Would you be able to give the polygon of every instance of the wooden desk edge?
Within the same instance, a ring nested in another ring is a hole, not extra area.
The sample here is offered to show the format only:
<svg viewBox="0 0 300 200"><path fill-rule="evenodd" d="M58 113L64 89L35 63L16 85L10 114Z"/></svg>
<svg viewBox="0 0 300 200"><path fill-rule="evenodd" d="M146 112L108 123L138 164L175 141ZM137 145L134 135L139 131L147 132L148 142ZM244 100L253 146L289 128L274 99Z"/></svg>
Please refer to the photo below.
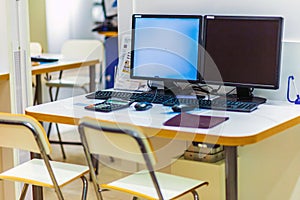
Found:
<svg viewBox="0 0 300 200"><path fill-rule="evenodd" d="M4 73L6 74L0 74L0 80L9 80L9 73Z"/></svg>
<svg viewBox="0 0 300 200"><path fill-rule="evenodd" d="M32 67L32 75L40 74L57 71L66 70L70 69L79 68L85 66L89 66L98 64L101 62L98 60L93 60L89 61L84 61L76 63L66 63L58 64L58 66L52 67L50 69L48 65L42 66L44 65L40 65L38 66Z"/></svg>
<svg viewBox="0 0 300 200"><path fill-rule="evenodd" d="M219 144L229 146L240 146L252 144L256 143L279 133L297 125L300 124L300 116L290 120L286 122L273 127L273 128L261 132L253 136L239 137L219 136L195 133L195 134L189 132L168 130L149 127L142 127L145 131L149 137L159 137L180 140L184 140L200 142L204 142L214 144ZM59 123L73 125L78 125L80 118L64 117L59 117L55 115L44 114L32 112L26 110L25 113L35 118L39 121Z"/></svg>
<svg viewBox="0 0 300 200"><path fill-rule="evenodd" d="M113 37L118 35L118 32L116 31L99 31L98 33L107 37Z"/></svg>
<svg viewBox="0 0 300 200"><path fill-rule="evenodd" d="M79 119L78 118L66 117L63 116L59 117L56 115L43 114L34 112L32 112L25 110L25 114L33 117L39 121L44 122L49 122L65 124L72 125L78 125L79 121Z"/></svg>
<svg viewBox="0 0 300 200"><path fill-rule="evenodd" d="M56 67L52 67L50 70L49 68L46 64L46 66L41 65L35 66L32 67L32 75L41 74L51 72L64 70L78 68L84 66L89 66L98 64L101 62L98 60L93 60L89 61L85 61L71 64L68 63L62 64ZM9 73L4 73L6 74L0 74L0 80L9 80Z"/></svg>

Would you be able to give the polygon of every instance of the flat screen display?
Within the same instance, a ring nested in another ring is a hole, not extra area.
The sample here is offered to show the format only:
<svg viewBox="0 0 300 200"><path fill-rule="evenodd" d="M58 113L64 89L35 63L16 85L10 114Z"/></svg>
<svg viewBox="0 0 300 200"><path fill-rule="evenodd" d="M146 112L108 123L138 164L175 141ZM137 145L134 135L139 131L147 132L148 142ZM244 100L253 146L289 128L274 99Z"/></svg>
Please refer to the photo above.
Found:
<svg viewBox="0 0 300 200"><path fill-rule="evenodd" d="M284 20L280 17L260 17L230 16L204 16L204 43L207 54L205 57L205 62L202 74L204 83L221 84L239 87L264 88L277 89L279 86L280 62L281 50L282 24ZM211 59L216 67L212 67Z"/></svg>
<svg viewBox="0 0 300 200"><path fill-rule="evenodd" d="M117 10L117 0L102 0L103 2L104 14L106 19L112 18L116 16L117 16L118 11Z"/></svg>
<svg viewBox="0 0 300 200"><path fill-rule="evenodd" d="M198 81L199 79L198 67L199 63L199 47L201 43L201 34L202 16L176 15L146 15L134 14L132 20L132 36L131 69L131 78L153 80L189 81Z"/></svg>

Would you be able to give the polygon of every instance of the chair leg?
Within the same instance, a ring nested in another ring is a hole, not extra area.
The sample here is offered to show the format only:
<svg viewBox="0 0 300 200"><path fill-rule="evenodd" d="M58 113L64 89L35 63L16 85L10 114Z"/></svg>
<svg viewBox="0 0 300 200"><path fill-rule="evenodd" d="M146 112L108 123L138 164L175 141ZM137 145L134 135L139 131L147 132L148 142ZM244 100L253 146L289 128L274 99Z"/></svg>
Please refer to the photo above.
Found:
<svg viewBox="0 0 300 200"><path fill-rule="evenodd" d="M91 154L92 163L94 167L95 171L95 174L98 175L99 167L99 155Z"/></svg>
<svg viewBox="0 0 300 200"><path fill-rule="evenodd" d="M84 93L89 93L89 92L84 86L80 87L86 92Z"/></svg>
<svg viewBox="0 0 300 200"><path fill-rule="evenodd" d="M58 136L60 146L62 154L64 161L66 158L66 156L63 145L60 132L59 129L57 122L55 125L56 125L56 128ZM51 102L56 101L58 97L59 89L59 87L57 87L55 95L55 98L53 98L52 88L54 87L49 87L49 94ZM48 128L47 135L49 139L50 136L51 129L52 127L52 123L50 123Z"/></svg>
<svg viewBox="0 0 300 200"><path fill-rule="evenodd" d="M19 199L22 200L24 200L25 199L29 184L24 183L21 194Z"/></svg>
<svg viewBox="0 0 300 200"><path fill-rule="evenodd" d="M35 87L33 83L34 92L34 96L33 105L37 105L37 96L36 85Z"/></svg>
<svg viewBox="0 0 300 200"><path fill-rule="evenodd" d="M61 88L58 87L56 88L55 97L53 98L52 88L54 87L49 87L49 91L50 101L52 102L57 100L58 99L59 89Z"/></svg>
<svg viewBox="0 0 300 200"><path fill-rule="evenodd" d="M62 141L61 136L57 122L56 124L55 122L58 137L61 149L62 155L63 155L63 159L66 159L66 155L64 149Z"/></svg>
<svg viewBox="0 0 300 200"><path fill-rule="evenodd" d="M87 199L88 182L85 176L82 176L81 179L83 183L83 185L82 198L80 199L85 200Z"/></svg>
<svg viewBox="0 0 300 200"><path fill-rule="evenodd" d="M194 200L199 200L199 196L197 192L194 190L192 190L191 193L193 194Z"/></svg>
<svg viewBox="0 0 300 200"><path fill-rule="evenodd" d="M54 100L56 101L58 99L59 89L61 88L57 87L56 89L55 98Z"/></svg>
<svg viewBox="0 0 300 200"><path fill-rule="evenodd" d="M52 126L52 123L49 123L47 134L48 139L49 139Z"/></svg>
<svg viewBox="0 0 300 200"><path fill-rule="evenodd" d="M49 87L49 91L50 101L53 102L53 96L52 91L52 87Z"/></svg>

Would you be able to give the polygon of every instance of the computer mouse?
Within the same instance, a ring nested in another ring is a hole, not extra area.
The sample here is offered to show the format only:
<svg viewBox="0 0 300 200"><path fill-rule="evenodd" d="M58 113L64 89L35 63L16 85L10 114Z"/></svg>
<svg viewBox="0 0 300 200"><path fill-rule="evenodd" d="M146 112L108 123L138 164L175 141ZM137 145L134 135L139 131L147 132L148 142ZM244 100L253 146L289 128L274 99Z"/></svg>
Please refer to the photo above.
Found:
<svg viewBox="0 0 300 200"><path fill-rule="evenodd" d="M172 105L172 110L175 112L182 112L189 111L195 109L195 108L196 107L182 104L177 104L173 106Z"/></svg>
<svg viewBox="0 0 300 200"><path fill-rule="evenodd" d="M152 108L153 105L151 103L147 102L137 102L134 106L134 108L138 111L144 111L149 109Z"/></svg>

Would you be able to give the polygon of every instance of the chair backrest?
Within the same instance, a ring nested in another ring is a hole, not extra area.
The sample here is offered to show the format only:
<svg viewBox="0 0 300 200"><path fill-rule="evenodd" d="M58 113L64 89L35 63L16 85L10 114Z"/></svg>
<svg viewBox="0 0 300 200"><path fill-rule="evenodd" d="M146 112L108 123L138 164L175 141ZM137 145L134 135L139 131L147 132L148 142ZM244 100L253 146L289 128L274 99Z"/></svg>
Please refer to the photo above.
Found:
<svg viewBox="0 0 300 200"><path fill-rule="evenodd" d="M102 121L89 117L85 117L80 120L79 127L79 131L85 154L90 170L91 174L91 178L95 188L98 199L102 199L101 197L99 185L95 173L93 169L94 167L91 160L90 155L93 154L107 155L110 156L139 163L145 164L151 177L153 184L160 199L163 199L159 184L154 170L154 166L156 162L155 154L151 146L150 142L147 138L143 133L142 129L130 124L122 123L117 123L106 121Z"/></svg>
<svg viewBox="0 0 300 200"><path fill-rule="evenodd" d="M116 123L105 121L99 121L95 119L89 117L85 117L80 120L79 130L81 138L83 145L89 149L89 153L96 154L105 155L144 164L153 166L156 162L155 154L152 150L151 144L140 128L130 124L120 123Z"/></svg>
<svg viewBox="0 0 300 200"><path fill-rule="evenodd" d="M30 55L33 56L37 56L42 54L42 47L40 43L36 42L30 42Z"/></svg>
<svg viewBox="0 0 300 200"><path fill-rule="evenodd" d="M41 149L37 143L40 143L46 154L50 154L51 150L51 146L50 145L43 127L41 125L37 120L31 117L26 115L20 114L0 113L0 146L3 147L20 149L30 151L30 152L41 153Z"/></svg>
<svg viewBox="0 0 300 200"><path fill-rule="evenodd" d="M62 54L64 59L80 59L84 60L89 59L99 59L100 63L103 60L104 56L104 50L103 43L99 40L77 39L79 40L68 40L63 43L61 50L61 54Z"/></svg>

